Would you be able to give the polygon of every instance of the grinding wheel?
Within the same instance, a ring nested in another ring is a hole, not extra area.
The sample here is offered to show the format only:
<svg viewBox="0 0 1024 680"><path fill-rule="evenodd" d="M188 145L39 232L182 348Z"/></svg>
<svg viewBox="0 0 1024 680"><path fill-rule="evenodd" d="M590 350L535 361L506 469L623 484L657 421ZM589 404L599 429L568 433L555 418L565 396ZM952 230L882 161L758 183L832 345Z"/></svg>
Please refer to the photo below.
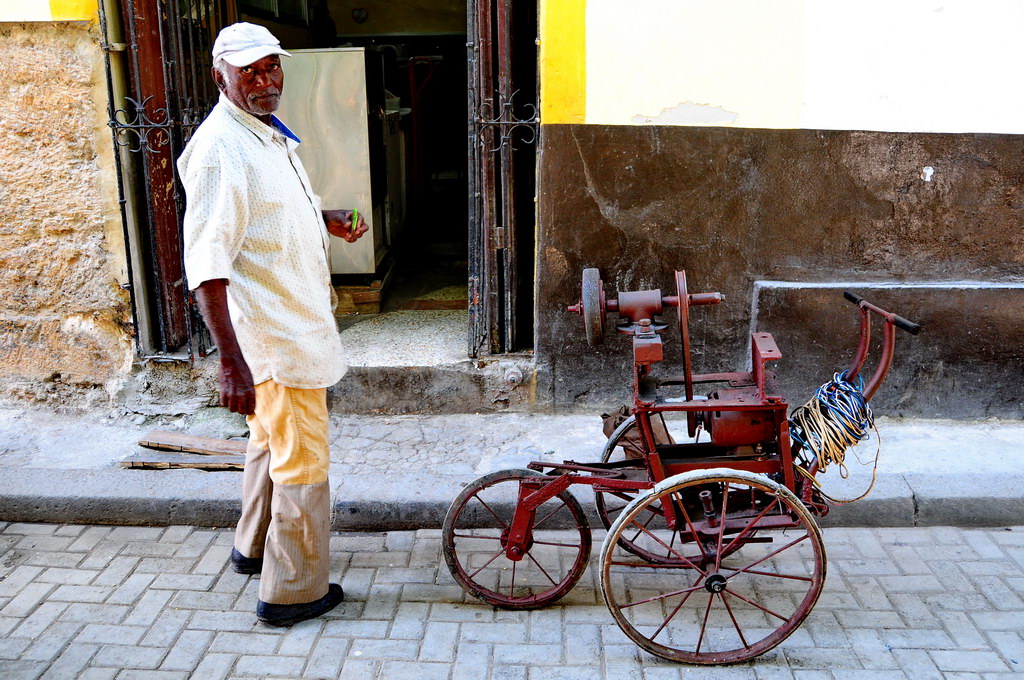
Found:
<svg viewBox="0 0 1024 680"><path fill-rule="evenodd" d="M602 344L604 335L604 326L606 311L606 301L599 270L595 268L585 268L582 275L582 312L588 344L592 346Z"/></svg>

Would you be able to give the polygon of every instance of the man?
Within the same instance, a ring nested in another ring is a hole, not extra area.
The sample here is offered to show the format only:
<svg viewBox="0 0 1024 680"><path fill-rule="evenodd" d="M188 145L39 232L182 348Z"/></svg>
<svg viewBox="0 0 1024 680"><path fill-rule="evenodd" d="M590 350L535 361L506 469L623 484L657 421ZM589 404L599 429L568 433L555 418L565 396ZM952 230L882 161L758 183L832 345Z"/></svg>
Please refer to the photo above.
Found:
<svg viewBox="0 0 1024 680"><path fill-rule="evenodd" d="M347 369L334 318L328 256L328 232L353 243L368 229L362 218L353 226L351 211L323 211L295 150L299 139L272 114L279 106L284 80L281 57L288 55L267 28L242 22L222 29L213 46L213 75L220 93L220 101L196 132L177 162L187 199L184 229L186 275L220 355L219 391L222 406L246 415L250 431L243 482L243 512L236 531L231 561L237 573L261 573L257 618L272 625L285 626L322 614L343 601L342 587L328 582L330 501L329 496L326 388L339 380Z"/></svg>

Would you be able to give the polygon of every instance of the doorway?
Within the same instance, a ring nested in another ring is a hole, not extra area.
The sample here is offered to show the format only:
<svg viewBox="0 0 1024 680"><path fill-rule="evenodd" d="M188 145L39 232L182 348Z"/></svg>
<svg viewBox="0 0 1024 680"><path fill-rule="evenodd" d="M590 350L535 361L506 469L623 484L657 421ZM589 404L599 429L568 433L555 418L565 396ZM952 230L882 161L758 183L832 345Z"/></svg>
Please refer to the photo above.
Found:
<svg viewBox="0 0 1024 680"><path fill-rule="evenodd" d="M533 314L537 115L537 5L500 0L443 0L430 3L402 0L352 9L351 16L336 16L338 44L359 47L380 56L385 96L401 110L404 153L402 224L398 236L388 245L393 272L377 278L385 283L379 319L358 315L340 320L359 344L372 335L394 338L411 331L410 344L426 337L444 337L449 344L463 336L460 358L528 351L533 347ZM427 318L434 318L433 336L423 326ZM361 331L354 327L370 319L374 323ZM452 335L457 324L464 330Z"/></svg>
<svg viewBox="0 0 1024 680"><path fill-rule="evenodd" d="M369 353L411 343L399 335L403 327L439 321L426 336L457 347L445 355L454 360L533 349L535 184L537 123L537 6L506 0L103 0L101 16L107 44L112 126L118 154L126 237L132 257L133 301L140 354L189 359L205 353L201 325L181 274L180 228L185 199L179 182L159 175L159 168L173 169L175 156L216 101L216 92L207 87L210 45L220 27L234 20L265 24L289 50L350 49L366 54L365 82L368 172L373 198L366 207L383 226L369 267L357 272L336 271L337 288L364 289L353 307L343 310L338 324L346 333L374 320L382 330L364 333L376 343ZM421 315L411 324L400 317ZM387 315L400 318L389 326ZM153 113L142 108L159 104Z"/></svg>

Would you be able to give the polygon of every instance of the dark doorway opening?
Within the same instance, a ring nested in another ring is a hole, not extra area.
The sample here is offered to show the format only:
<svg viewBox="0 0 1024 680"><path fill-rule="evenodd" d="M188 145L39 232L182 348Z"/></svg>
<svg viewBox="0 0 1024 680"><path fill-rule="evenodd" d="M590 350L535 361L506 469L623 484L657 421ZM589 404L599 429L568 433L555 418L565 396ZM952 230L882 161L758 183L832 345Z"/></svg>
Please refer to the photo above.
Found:
<svg viewBox="0 0 1024 680"><path fill-rule="evenodd" d="M389 245L395 272L384 294L380 311L466 310L466 273L468 262L467 172L465 130L466 66L465 34L449 35L415 35L351 38L350 43L380 52L383 58L383 82L388 94L399 98L405 169L400 181L405 187L399 191L404 197L401 233Z"/></svg>
<svg viewBox="0 0 1024 680"><path fill-rule="evenodd" d="M536 4L496 0L462 0L458 7L464 20L458 33L419 31L422 26L434 26L455 3L442 1L429 6L411 0L403 4L418 6L382 33L353 28L348 16L337 16L338 45L364 48L380 66L385 98L400 109L405 165L401 176L403 204L400 235L388 244L390 276L383 292L381 312L469 310L468 355L475 356L523 351L533 347L533 320L538 68ZM341 318L343 328L361 322L364 318ZM369 7L366 23L371 24L374 9ZM397 181L389 169L389 182Z"/></svg>

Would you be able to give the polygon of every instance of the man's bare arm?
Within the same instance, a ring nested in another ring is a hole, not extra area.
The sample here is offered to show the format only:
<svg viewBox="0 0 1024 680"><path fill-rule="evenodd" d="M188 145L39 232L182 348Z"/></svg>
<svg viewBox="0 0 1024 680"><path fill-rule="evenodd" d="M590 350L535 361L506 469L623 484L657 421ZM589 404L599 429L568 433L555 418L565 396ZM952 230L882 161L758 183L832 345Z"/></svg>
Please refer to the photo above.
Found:
<svg viewBox="0 0 1024 680"><path fill-rule="evenodd" d="M255 394L252 377L248 366L242 355L229 315L226 290L228 283L226 279L216 279L203 282L195 291L196 297L203 317L217 347L220 359L219 383L220 403L232 412L250 415L255 411Z"/></svg>

